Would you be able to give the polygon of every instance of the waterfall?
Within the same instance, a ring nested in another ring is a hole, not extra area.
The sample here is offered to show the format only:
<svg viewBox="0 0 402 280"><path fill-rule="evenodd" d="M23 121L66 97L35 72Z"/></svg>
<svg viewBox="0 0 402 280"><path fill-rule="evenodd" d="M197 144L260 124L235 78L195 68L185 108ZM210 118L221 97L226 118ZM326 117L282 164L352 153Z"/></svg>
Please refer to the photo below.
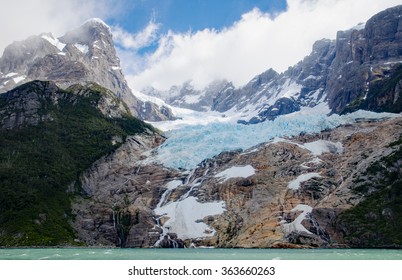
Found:
<svg viewBox="0 0 402 280"><path fill-rule="evenodd" d="M167 200L170 195L172 191L173 190L167 189L162 195L160 200L156 207L157 208L159 208L166 204Z"/></svg>
<svg viewBox="0 0 402 280"><path fill-rule="evenodd" d="M325 241L328 242L329 242L329 235L324 231L326 230L321 229L321 228L318 222L313 218L311 213L310 212L307 216L307 217L312 225L312 228L316 230L315 234Z"/></svg>
<svg viewBox="0 0 402 280"><path fill-rule="evenodd" d="M112 211L113 215L112 213L113 221L113 226L116 230L116 224L115 209L116 203L114 203L112 207Z"/></svg>
<svg viewBox="0 0 402 280"><path fill-rule="evenodd" d="M168 199L170 195L173 191L175 189L179 186L183 184L181 180L175 180L168 182L166 185L167 188L163 193L159 202L154 210L155 211L156 211L168 203ZM162 232L159 239L154 245L154 247L159 247L160 242L163 240L166 235L167 235L170 240L170 236L168 235L169 229L170 228L161 225L159 220L167 214L163 214L156 218L156 220L157 226L162 229ZM177 242L173 240L176 244L177 247ZM189 175L192 176L192 175L193 174Z"/></svg>
<svg viewBox="0 0 402 280"><path fill-rule="evenodd" d="M113 203L112 208L112 212L113 226L116 231L117 237L118 237L118 241L120 248L122 245L122 239L119 233L119 231L118 227L120 223L120 218L119 220L120 214L119 216L120 212L116 212L116 203Z"/></svg>
<svg viewBox="0 0 402 280"><path fill-rule="evenodd" d="M191 178L194 174L195 173L195 169L194 169L192 170L191 170L184 183L184 185L188 185L188 183L189 183Z"/></svg>

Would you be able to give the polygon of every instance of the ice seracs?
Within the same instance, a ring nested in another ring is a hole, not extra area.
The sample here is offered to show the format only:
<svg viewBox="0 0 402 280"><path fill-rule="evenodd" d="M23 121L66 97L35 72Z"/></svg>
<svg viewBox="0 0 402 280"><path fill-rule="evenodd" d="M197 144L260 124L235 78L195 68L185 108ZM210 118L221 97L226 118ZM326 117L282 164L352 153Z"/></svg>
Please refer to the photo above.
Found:
<svg viewBox="0 0 402 280"><path fill-rule="evenodd" d="M224 151L229 151L239 149L245 150L261 143L271 141L277 137L287 137L296 136L302 133L310 134L319 132L326 129L332 129L340 125L352 123L360 119L378 119L395 117L400 115L388 113L377 113L365 111L359 111L349 114L340 116L336 114L329 116L312 112L301 111L293 114L281 116L272 121L268 121L252 125L246 125L231 123L216 122L205 125L201 125L185 126L179 129L166 132L167 140L157 149L157 153L154 160L163 164L168 167L179 169L193 169L202 161L207 158L211 158ZM334 151L338 153L342 152L342 144L320 140L300 147L310 150L315 155L330 151Z"/></svg>

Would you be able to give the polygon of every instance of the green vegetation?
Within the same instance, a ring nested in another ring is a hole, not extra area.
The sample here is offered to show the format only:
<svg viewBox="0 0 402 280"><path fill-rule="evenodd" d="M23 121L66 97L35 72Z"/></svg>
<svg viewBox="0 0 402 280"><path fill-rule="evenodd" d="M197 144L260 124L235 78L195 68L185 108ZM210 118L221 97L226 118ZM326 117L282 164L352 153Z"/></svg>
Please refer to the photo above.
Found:
<svg viewBox="0 0 402 280"><path fill-rule="evenodd" d="M102 96L106 92L102 87L87 89L85 94L74 94L78 88L72 87L66 91L60 90L56 93L58 97L58 105L54 104L48 96L41 98L41 107L39 114L50 115L53 120L10 130L0 130L0 246L50 246L68 244L74 244L75 233L69 223L74 218L71 212L70 202L74 196L82 193L78 179L81 173L92 165L94 161L114 151L120 144L112 144L112 137L117 136L124 140L129 135L143 132L147 129L154 129L143 122L128 115L118 119L107 118L96 107ZM25 84L22 89L26 90L30 86L38 95L42 94L34 84ZM0 110L7 109L5 99L0 96Z"/></svg>
<svg viewBox="0 0 402 280"><path fill-rule="evenodd" d="M364 94L360 94L360 95L345 107L340 114L346 114L351 113L363 108L364 98Z"/></svg>
<svg viewBox="0 0 402 280"><path fill-rule="evenodd" d="M366 196L365 200L353 208L342 213L339 217L338 222L345 234L345 239L351 246L358 247L391 247L402 248L402 170L400 166L400 162L402 158L402 147L400 146L390 155L383 158L368 168L366 174L356 180L358 186L353 190ZM397 141L389 146L395 147L401 141Z"/></svg>

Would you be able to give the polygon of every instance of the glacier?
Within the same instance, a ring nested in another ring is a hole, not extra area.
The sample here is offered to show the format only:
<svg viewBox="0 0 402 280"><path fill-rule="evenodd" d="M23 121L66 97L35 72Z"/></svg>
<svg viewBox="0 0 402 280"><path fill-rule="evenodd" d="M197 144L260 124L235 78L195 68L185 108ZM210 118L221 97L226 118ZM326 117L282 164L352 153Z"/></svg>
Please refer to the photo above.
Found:
<svg viewBox="0 0 402 280"><path fill-rule="evenodd" d="M179 129L168 131L164 135L168 138L162 145L157 148L157 152L153 160L164 165L164 166L176 169L184 169L189 170L194 168L205 159L213 157L225 151L231 151L239 149L245 150L262 143L271 141L277 137L287 137L296 136L302 133L317 133L326 129L332 129L345 124L350 124L362 119L374 119L393 118L401 115L398 114L384 113L378 113L360 110L346 115L338 115L334 114L329 116L325 114L315 113L313 109L310 113L303 111L281 116L272 121L266 121L258 124L248 125L233 123L215 122L204 125L193 125L185 126Z"/></svg>

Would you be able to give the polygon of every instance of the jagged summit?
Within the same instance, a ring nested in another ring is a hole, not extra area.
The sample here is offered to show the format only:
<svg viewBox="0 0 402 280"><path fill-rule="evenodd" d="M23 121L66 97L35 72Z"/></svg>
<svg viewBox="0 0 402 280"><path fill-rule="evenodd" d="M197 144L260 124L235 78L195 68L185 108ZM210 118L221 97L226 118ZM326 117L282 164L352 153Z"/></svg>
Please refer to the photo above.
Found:
<svg viewBox="0 0 402 280"><path fill-rule="evenodd" d="M110 29L109 25L106 24L102 19L98 18L91 18L87 20L81 25L83 26L87 25L98 26L102 26L106 28L110 31Z"/></svg>
<svg viewBox="0 0 402 280"><path fill-rule="evenodd" d="M63 36L58 39L66 43L73 43L86 44L88 45L97 42L102 43L103 40L105 40L104 44L108 44L113 45L112 36L111 30L109 26L100 19L90 19L83 24L77 28L73 30L68 32Z"/></svg>

